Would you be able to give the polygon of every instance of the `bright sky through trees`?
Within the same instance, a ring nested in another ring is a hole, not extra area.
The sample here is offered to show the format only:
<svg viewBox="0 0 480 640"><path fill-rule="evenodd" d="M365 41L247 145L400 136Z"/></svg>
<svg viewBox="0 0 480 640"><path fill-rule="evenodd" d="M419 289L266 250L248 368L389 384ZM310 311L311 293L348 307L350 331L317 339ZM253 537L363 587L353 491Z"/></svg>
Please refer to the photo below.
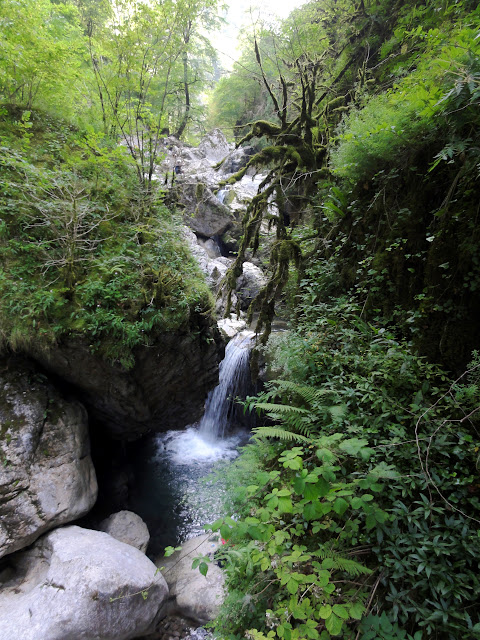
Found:
<svg viewBox="0 0 480 640"><path fill-rule="evenodd" d="M306 0L263 0L260 2L257 0L229 0L228 5L228 9L224 16L227 23L218 35L213 40L213 44L219 52L222 64L226 68L231 68L234 62L238 57L240 52L237 48L237 40L240 30L245 27L260 19L265 20L283 19L294 9L304 4Z"/></svg>

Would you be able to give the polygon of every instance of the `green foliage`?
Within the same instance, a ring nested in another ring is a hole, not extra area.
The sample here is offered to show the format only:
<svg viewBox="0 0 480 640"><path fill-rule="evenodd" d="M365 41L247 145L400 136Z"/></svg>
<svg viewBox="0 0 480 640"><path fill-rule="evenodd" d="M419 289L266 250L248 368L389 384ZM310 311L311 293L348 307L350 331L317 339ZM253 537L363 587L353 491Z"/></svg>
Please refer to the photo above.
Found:
<svg viewBox="0 0 480 640"><path fill-rule="evenodd" d="M0 258L3 267L0 274L2 342L16 349L33 342L40 348L66 335L89 334L92 349L97 350L110 359L131 367L135 346L151 343L157 333L189 326L193 312L210 313L212 302L210 293L183 241L176 220L157 198L150 217L138 218L135 179L126 157L105 147L94 162L90 162L91 135L86 149L80 132L68 131L63 145L53 145L53 139L58 140L57 125L47 118L42 125L42 116L36 112L33 119L32 147L25 150L23 135L18 139L17 129L8 129L8 113L3 122L3 152L0 169L4 186L0 199Z"/></svg>
<svg viewBox="0 0 480 640"><path fill-rule="evenodd" d="M365 525L365 514L384 522L387 515L373 503L371 492L382 490L375 477L346 475L351 460L362 459L364 445L338 436L309 440L308 447L294 447L288 450L278 446L273 450L278 461L272 470L262 470L256 474L258 483L246 487L248 503L241 508L241 517L221 519L210 526L229 542L222 552L230 592L224 611L215 623L220 632L238 634L252 624L258 628L247 632L260 639L268 628L275 632L267 637L292 638L325 638L338 635L352 623L361 618L365 608L365 598L372 572L360 563L345 550L346 531L357 531ZM244 594L238 602L238 592Z"/></svg>
<svg viewBox="0 0 480 640"><path fill-rule="evenodd" d="M416 148L427 146L438 133L438 127L444 124L443 118L446 111L444 103L455 99L457 109L465 110L478 93L478 76L474 68L478 65L479 46L475 39L476 31L469 25L453 29L447 35L436 30L430 34L428 47L414 71L398 81L391 90L365 98L365 104L350 112L342 123L337 147L331 153L332 168L336 173L349 181L370 180L373 175L391 165L406 166ZM449 157L446 151L438 158ZM462 149L458 147L457 152L461 153ZM453 79L454 87L450 88Z"/></svg>
<svg viewBox="0 0 480 640"><path fill-rule="evenodd" d="M77 82L85 52L85 48L75 8L68 2L52 2L48 0L23 0L19 2L12 0L6 0L0 4L0 28L2 35L2 45L0 55L0 98L7 103L16 103L28 109L35 107L51 108L55 105L55 113L66 116L74 115L79 104L79 93L74 99L72 90Z"/></svg>
<svg viewBox="0 0 480 640"><path fill-rule="evenodd" d="M224 636L242 637L246 628L250 638L328 638L403 639L475 637L480 595L478 517L480 506L478 487L478 424L480 401L480 362L477 352L466 373L452 383L441 369L414 355L385 328L362 322L352 301L338 300L328 305L311 299L311 289L319 274L319 266L304 280L298 329L271 341L270 362L282 380L272 383L258 399L248 398L246 406L264 410L278 425L258 427L252 444L230 471L233 517L212 524L229 543L223 550L229 595L216 624ZM299 415L314 426L305 437L299 432ZM336 414L327 409L332 406L342 407ZM282 401L271 404L272 396Z"/></svg>

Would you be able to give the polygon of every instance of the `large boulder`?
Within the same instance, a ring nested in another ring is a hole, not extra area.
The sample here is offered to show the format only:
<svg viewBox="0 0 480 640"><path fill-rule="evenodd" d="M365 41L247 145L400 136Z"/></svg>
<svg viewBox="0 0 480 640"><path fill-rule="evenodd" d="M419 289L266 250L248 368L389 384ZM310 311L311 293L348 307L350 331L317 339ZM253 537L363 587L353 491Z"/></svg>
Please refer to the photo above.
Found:
<svg viewBox="0 0 480 640"><path fill-rule="evenodd" d="M263 271L257 266L250 262L244 262L242 273L237 280L236 286L236 290L240 303L240 308L243 310L247 310L251 302L265 285L267 281Z"/></svg>
<svg viewBox="0 0 480 640"><path fill-rule="evenodd" d="M211 258L208 250L204 245L188 227L183 226L183 235L192 253L200 268L207 277L207 282L212 291L217 295L216 306L217 316L220 317L224 315L226 307L226 301L225 290L221 290L221 286L229 268L233 264L233 259L222 256ZM232 293L232 304L234 308L237 303L236 293ZM225 333L218 322L222 335L225 335Z"/></svg>
<svg viewBox="0 0 480 640"><path fill-rule="evenodd" d="M214 129L214 130L206 134L198 146L197 151L201 158L206 158L211 164L215 164L224 159L233 149L233 145L228 143L223 132L219 129Z"/></svg>
<svg viewBox="0 0 480 640"><path fill-rule="evenodd" d="M197 182L193 180L178 185L178 192L179 198L185 208L184 221L195 233L208 238L215 236L220 236L226 232L234 224L235 219L229 208L221 202L213 193L211 189L203 182Z"/></svg>
<svg viewBox="0 0 480 640"><path fill-rule="evenodd" d="M170 597L169 606L169 611L178 613L193 620L199 624L204 624L216 617L224 598L224 578L222 570L213 562L208 565L207 575L203 576L198 569L192 569L192 562L196 556L208 556L212 561L215 552L219 546L218 536L214 539L210 533L189 540L182 545L182 549L167 558L161 558L156 561L162 572L168 584Z"/></svg>
<svg viewBox="0 0 480 640"><path fill-rule="evenodd" d="M128 640L149 631L167 597L168 589L164 579L156 570L155 566L141 551L114 539L105 533L70 526L47 534L29 550L12 556L11 565L0 574L3 588L0 592L0 638L7 640Z"/></svg>
<svg viewBox="0 0 480 640"><path fill-rule="evenodd" d="M11 357L1 362L0 385L0 457L0 557L29 545L43 533L56 526L67 523L87 513L95 503L97 495L97 483L90 455L86 411L80 403L66 400L30 365L21 359Z"/></svg>
<svg viewBox="0 0 480 640"><path fill-rule="evenodd" d="M218 364L223 356L223 341L214 322L211 318L197 314L192 321L192 326L181 331L159 334L152 345L135 349L135 365L130 369L125 369L121 364L109 362L92 350L87 337L71 337L64 339L47 351L29 347L30 354L48 370L56 374L76 388L76 392L89 410L93 418L105 427L111 436L118 439L133 440L150 431L165 431L191 424L200 418L208 391L218 383Z"/></svg>
<svg viewBox="0 0 480 640"><path fill-rule="evenodd" d="M117 540L133 546L145 554L150 539L150 535L147 526L140 516L128 510L123 510L113 514L103 521L101 523L99 528Z"/></svg>

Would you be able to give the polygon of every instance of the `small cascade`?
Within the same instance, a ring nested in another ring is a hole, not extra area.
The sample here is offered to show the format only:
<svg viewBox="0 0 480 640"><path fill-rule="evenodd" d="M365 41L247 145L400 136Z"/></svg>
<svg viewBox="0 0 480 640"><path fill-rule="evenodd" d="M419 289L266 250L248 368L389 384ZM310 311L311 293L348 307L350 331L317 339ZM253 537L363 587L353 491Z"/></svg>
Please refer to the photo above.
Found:
<svg viewBox="0 0 480 640"><path fill-rule="evenodd" d="M228 190L226 189L221 189L217 192L216 197L219 201L219 202L223 204Z"/></svg>
<svg viewBox="0 0 480 640"><path fill-rule="evenodd" d="M236 335L227 345L224 359L219 366L219 385L209 394L206 404L205 413L199 425L199 435L207 441L213 441L224 437L227 427L233 424L237 408L232 400L237 396L245 397L251 385L249 363L250 353L255 335L252 331L243 331Z"/></svg>

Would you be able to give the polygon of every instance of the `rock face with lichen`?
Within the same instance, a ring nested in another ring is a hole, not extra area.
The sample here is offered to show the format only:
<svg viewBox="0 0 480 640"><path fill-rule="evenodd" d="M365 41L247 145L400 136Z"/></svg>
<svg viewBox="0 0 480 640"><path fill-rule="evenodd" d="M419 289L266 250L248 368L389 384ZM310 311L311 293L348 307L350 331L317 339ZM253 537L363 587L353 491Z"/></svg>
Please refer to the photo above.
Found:
<svg viewBox="0 0 480 640"><path fill-rule="evenodd" d="M86 410L79 402L66 400L30 365L23 360L11 357L0 362L0 454L1 458L0 475L0 557L22 548L32 543L43 533L57 526L65 524L87 513L95 503L97 492L97 482L90 455Z"/></svg>

